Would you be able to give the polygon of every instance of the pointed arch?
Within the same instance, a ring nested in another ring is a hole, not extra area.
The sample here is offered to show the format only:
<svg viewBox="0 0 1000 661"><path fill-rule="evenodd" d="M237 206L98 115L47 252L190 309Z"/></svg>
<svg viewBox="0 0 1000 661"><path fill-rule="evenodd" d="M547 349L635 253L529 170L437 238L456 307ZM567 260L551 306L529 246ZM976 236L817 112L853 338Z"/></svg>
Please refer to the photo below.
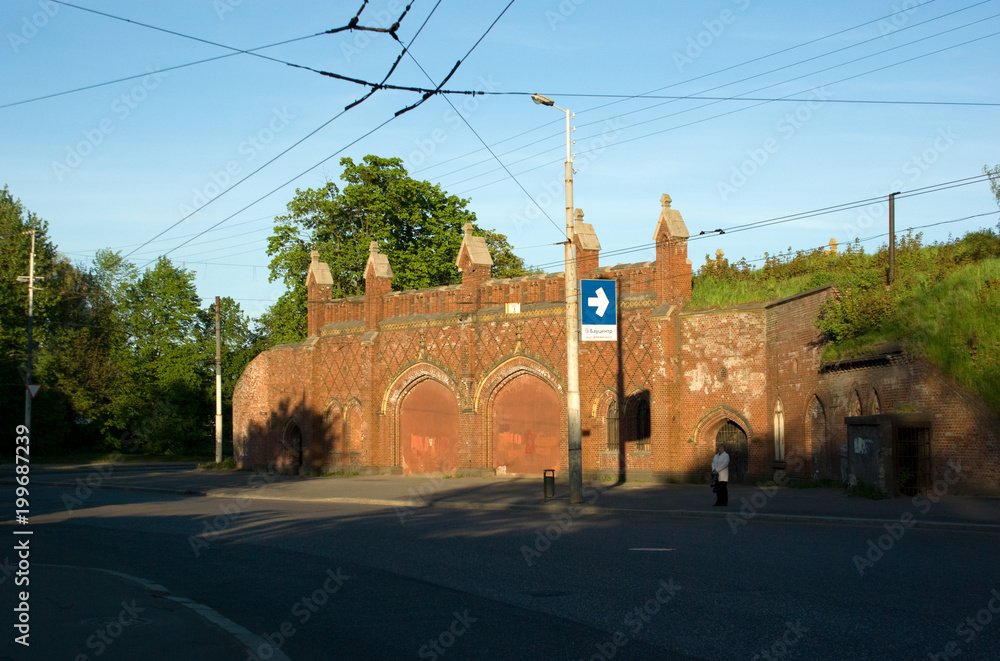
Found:
<svg viewBox="0 0 1000 661"><path fill-rule="evenodd" d="M868 407L869 415L879 415L881 412L881 403L879 395L876 388L872 386L868 400L869 404Z"/></svg>
<svg viewBox="0 0 1000 661"><path fill-rule="evenodd" d="M773 413L774 439L774 460L782 463L785 459L785 417L782 399L779 395L775 402Z"/></svg>
<svg viewBox="0 0 1000 661"><path fill-rule="evenodd" d="M849 397L847 409L847 416L861 416L863 411L859 391L856 387L851 390Z"/></svg>
<svg viewBox="0 0 1000 661"><path fill-rule="evenodd" d="M393 465L400 466L404 473L453 472L458 466L459 445L458 432L459 400L456 381L440 367L427 362L419 362L408 367L398 374L386 389L382 401L381 412L390 423L389 460Z"/></svg>
<svg viewBox="0 0 1000 661"><path fill-rule="evenodd" d="M545 469L560 470L564 455L565 403L563 392L553 373L540 363L523 356L517 356L501 362L488 372L477 388L473 403L475 410L483 413L484 426L481 437L486 440L487 465L504 473L539 473Z"/></svg>
<svg viewBox="0 0 1000 661"><path fill-rule="evenodd" d="M277 464L279 468L288 470L292 472L297 472L303 466L303 456L304 440L300 424L293 415L287 421L284 427L280 441L284 451L278 459Z"/></svg>
<svg viewBox="0 0 1000 661"><path fill-rule="evenodd" d="M730 482L740 482L749 470L750 462L749 450L755 437L752 426L742 413L726 405L719 405L705 413L695 425L692 440L703 447L703 460L705 467L711 464L711 458L715 453L716 443L720 433L730 438L726 443L727 451L730 456ZM742 433L737 435L737 430Z"/></svg>
<svg viewBox="0 0 1000 661"><path fill-rule="evenodd" d="M813 394L807 406L804 424L805 434L805 450L812 465L808 469L810 474L818 474L823 477L833 477L834 469L834 458L828 443L827 416L826 409L818 395Z"/></svg>

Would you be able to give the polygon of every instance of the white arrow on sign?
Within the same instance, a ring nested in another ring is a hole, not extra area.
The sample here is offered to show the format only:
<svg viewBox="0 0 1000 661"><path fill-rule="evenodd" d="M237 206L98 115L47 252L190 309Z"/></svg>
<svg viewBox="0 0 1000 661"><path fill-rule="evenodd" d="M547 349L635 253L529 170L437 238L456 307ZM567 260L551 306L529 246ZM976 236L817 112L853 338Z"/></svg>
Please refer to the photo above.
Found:
<svg viewBox="0 0 1000 661"><path fill-rule="evenodd" d="M603 287L596 289L596 295L587 299L588 305L594 307L598 316L603 317L609 303L609 300L604 291Z"/></svg>

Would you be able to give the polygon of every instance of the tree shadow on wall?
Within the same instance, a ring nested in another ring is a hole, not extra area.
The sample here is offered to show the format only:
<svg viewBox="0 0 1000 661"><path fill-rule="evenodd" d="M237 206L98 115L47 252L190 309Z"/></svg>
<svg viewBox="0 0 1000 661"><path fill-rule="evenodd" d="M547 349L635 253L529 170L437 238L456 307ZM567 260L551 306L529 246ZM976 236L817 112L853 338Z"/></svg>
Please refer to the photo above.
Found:
<svg viewBox="0 0 1000 661"><path fill-rule="evenodd" d="M272 468L284 473L296 474L318 472L327 464L332 451L323 440L331 437L324 418L305 406L304 394L295 399L289 397L283 398L266 410L252 410L246 412L245 428L233 430L234 456L239 467L247 469Z"/></svg>
<svg viewBox="0 0 1000 661"><path fill-rule="evenodd" d="M635 459L637 453L648 453L650 449L651 426L650 421L650 410L651 394L649 389L643 388L627 394L624 373L622 319L620 308L616 314L618 340L616 344L617 361L616 380L616 394L618 405L617 429L618 439L618 470L617 481L612 486L618 486L626 483L630 455Z"/></svg>

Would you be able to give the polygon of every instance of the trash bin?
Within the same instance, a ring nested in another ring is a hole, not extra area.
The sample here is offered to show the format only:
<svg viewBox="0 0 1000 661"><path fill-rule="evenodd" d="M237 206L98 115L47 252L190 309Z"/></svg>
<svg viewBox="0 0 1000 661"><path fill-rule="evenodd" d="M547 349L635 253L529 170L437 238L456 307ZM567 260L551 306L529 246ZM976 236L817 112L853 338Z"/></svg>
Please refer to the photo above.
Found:
<svg viewBox="0 0 1000 661"><path fill-rule="evenodd" d="M555 493L555 473L554 469L544 469L543 474L544 500L547 500L554 497Z"/></svg>

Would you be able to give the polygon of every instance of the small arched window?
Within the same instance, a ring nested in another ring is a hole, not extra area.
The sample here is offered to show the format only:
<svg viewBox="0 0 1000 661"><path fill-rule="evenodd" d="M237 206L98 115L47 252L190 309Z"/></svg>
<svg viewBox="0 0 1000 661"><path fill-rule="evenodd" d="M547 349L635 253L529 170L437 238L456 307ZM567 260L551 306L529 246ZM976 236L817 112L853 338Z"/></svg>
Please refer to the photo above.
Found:
<svg viewBox="0 0 1000 661"><path fill-rule="evenodd" d="M606 434L607 440L606 449L610 452L619 452L619 421L617 401L613 400L608 405L606 420Z"/></svg>

